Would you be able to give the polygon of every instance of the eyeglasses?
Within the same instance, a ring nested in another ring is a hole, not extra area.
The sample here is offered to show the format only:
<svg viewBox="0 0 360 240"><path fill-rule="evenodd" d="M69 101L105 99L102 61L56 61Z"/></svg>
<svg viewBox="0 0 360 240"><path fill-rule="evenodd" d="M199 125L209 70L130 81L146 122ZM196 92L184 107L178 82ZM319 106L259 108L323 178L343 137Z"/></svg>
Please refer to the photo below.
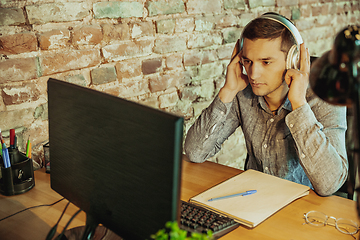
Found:
<svg viewBox="0 0 360 240"><path fill-rule="evenodd" d="M357 233L359 228L357 223L355 221L348 219L340 218L336 219L335 217L325 215L324 213L317 211L309 211L308 213L304 214L304 217L306 221L306 223L310 224L310 225L319 227L328 225L333 226L335 226L338 231L345 234L352 235ZM335 221L335 223L331 223L327 221L331 219Z"/></svg>

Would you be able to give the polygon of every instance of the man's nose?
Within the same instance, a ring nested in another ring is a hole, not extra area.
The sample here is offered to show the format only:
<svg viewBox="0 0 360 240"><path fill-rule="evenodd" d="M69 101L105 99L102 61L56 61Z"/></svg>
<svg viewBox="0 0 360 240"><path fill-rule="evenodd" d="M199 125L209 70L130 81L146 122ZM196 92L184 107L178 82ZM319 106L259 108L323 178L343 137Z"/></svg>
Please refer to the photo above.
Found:
<svg viewBox="0 0 360 240"><path fill-rule="evenodd" d="M261 74L262 74L262 70L261 65L257 63L253 63L253 65L252 63L248 70L248 74L251 79L255 80L259 78L260 78Z"/></svg>

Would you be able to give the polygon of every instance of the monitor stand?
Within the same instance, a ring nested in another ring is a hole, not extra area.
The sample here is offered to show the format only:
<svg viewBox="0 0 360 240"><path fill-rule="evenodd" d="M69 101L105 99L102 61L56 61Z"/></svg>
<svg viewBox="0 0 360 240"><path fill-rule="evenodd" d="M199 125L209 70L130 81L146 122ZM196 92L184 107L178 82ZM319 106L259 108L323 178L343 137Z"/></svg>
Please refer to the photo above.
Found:
<svg viewBox="0 0 360 240"><path fill-rule="evenodd" d="M98 224L89 214L86 214L86 226L75 227L70 229L66 230L64 234L65 238L61 238L61 240L124 240L109 229L103 226Z"/></svg>

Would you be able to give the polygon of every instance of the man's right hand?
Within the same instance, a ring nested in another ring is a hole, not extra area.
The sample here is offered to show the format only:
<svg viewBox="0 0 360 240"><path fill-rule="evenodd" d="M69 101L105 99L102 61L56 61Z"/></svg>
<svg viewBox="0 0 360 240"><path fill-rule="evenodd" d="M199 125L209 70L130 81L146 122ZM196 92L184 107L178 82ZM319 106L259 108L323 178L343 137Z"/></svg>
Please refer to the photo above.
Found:
<svg viewBox="0 0 360 240"><path fill-rule="evenodd" d="M241 55L242 51L239 50L239 39L236 44L232 54L231 61L228 66L227 69L226 77L226 81L223 87L220 89L219 96L222 102L226 103L231 102L238 92L241 91L246 88L249 83L247 75L243 74L242 70L243 68L242 64L241 63Z"/></svg>

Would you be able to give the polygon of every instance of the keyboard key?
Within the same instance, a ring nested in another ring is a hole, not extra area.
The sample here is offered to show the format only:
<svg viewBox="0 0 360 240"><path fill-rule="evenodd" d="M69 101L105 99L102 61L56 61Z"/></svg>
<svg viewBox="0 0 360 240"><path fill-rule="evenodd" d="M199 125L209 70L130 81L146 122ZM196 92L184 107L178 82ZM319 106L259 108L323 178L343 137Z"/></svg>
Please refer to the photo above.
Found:
<svg viewBox="0 0 360 240"><path fill-rule="evenodd" d="M180 228L187 231L190 236L191 232L206 233L210 230L213 232L213 237L216 239L222 236L235 229L239 226L239 223L236 223L233 219L223 216L191 203L186 202L182 201L181 205L180 222Z"/></svg>

